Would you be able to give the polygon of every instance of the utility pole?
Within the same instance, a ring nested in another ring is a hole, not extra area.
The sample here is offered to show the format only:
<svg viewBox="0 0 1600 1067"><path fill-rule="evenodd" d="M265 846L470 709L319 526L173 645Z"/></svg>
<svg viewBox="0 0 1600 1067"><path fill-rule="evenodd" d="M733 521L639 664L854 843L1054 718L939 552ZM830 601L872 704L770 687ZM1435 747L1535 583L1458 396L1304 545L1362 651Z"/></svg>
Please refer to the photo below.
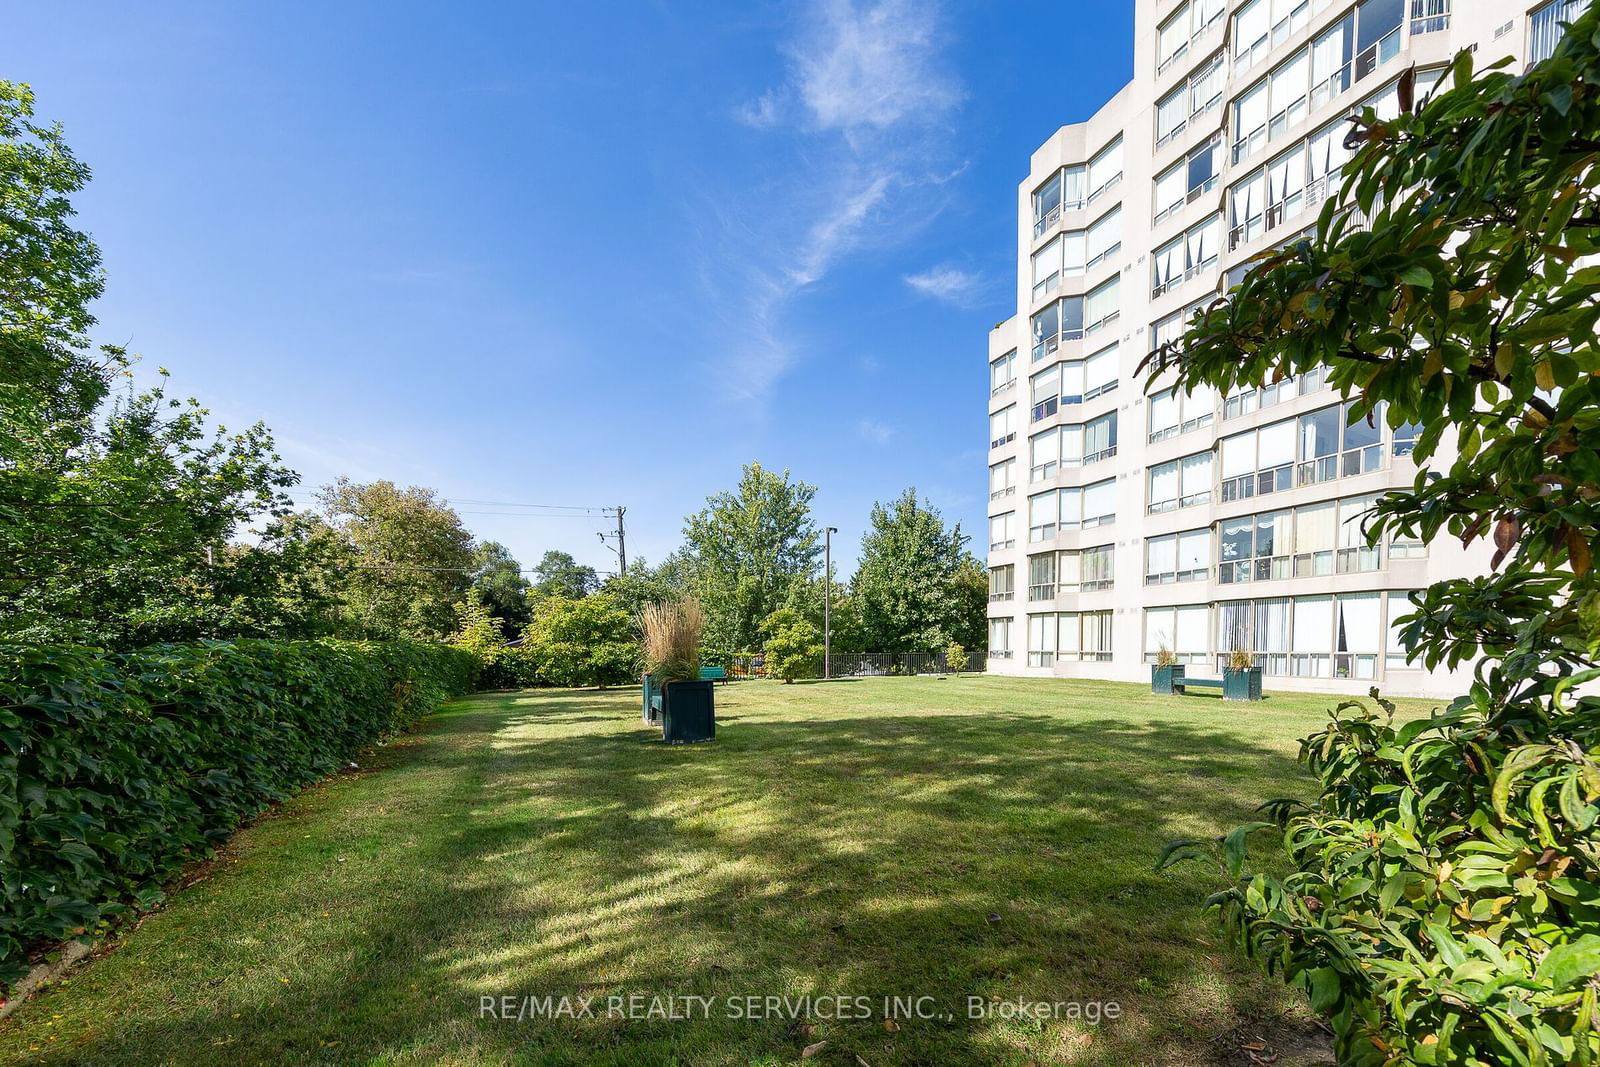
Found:
<svg viewBox="0 0 1600 1067"><path fill-rule="evenodd" d="M619 564L620 573L625 576L627 569L624 521L625 507L619 505L616 509Z"/></svg>
<svg viewBox="0 0 1600 1067"><path fill-rule="evenodd" d="M832 583L831 552L831 533L838 532L837 528L827 527L825 531L825 583L824 622L824 680L831 679L831 587Z"/></svg>

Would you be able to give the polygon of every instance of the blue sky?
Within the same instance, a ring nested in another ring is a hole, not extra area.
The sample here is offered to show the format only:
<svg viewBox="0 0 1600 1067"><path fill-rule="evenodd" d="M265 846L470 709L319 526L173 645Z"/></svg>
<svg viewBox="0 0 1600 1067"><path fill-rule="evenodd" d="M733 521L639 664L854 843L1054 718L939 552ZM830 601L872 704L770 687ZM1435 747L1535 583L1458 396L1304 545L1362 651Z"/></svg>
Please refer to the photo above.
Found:
<svg viewBox="0 0 1600 1067"><path fill-rule="evenodd" d="M32 83L42 118L59 121L96 178L79 200L81 223L100 240L110 278L97 333L170 370L176 392L199 396L226 425L265 420L308 490L338 475L427 485L456 500L628 506L628 552L655 561L678 544L682 520L753 458L818 485L817 520L841 528L835 548L848 574L872 503L914 485L971 534L984 536L986 331L1014 310L1014 191L1031 151L1062 123L1082 120L1130 76L1132 2L1009 4L800 0L789 3L276 3L269 4L63 3L14 7L0 41L0 77ZM503 541L527 565L554 547L608 570L597 519L536 519L493 504L457 504L476 536Z"/></svg>

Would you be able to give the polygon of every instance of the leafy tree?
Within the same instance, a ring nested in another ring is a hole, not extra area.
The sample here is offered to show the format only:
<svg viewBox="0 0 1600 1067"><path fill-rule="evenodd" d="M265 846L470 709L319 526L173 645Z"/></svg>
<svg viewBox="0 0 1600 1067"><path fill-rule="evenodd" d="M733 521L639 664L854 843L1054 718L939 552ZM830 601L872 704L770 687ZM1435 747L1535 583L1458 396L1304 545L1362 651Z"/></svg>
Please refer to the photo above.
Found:
<svg viewBox="0 0 1600 1067"><path fill-rule="evenodd" d="M968 656L962 645L956 642L951 642L946 649L946 665L952 673L959 674L968 668Z"/></svg>
<svg viewBox="0 0 1600 1067"><path fill-rule="evenodd" d="M761 629L765 639L766 668L770 676L782 678L787 685L798 678L812 678L820 676L824 649L821 631L792 608L782 608L770 615L763 623Z"/></svg>
<svg viewBox="0 0 1600 1067"><path fill-rule="evenodd" d="M599 588L599 580L593 567L578 564L569 553L552 550L546 552L534 570L535 580L533 584L534 591L539 597L550 596L578 599L589 595Z"/></svg>
<svg viewBox="0 0 1600 1067"><path fill-rule="evenodd" d="M1281 801L1265 807L1283 831L1293 874L1244 876L1245 826L1213 845L1232 884L1215 898L1230 929L1250 953L1309 991L1314 1008L1331 1016L1341 1063L1600 1063L1600 840L1600 767L1592 757L1600 725L1600 697L1574 693L1600 675L1600 583L1591 564L1600 510L1600 266L1600 8L1579 17L1552 58L1520 77L1493 68L1475 78L1466 51L1425 108L1413 107L1411 73L1401 79L1399 117L1380 121L1369 108L1355 122L1344 184L1308 238L1260 259L1227 301L1208 308L1176 348L1156 354L1186 388L1204 382L1227 392L1327 366L1332 385L1353 400L1351 418L1418 425L1415 484L1382 498L1368 532L1427 538L1446 533L1471 546L1492 538L1492 574L1438 583L1421 595L1403 630L1407 649L1431 668L1477 660L1470 689L1430 718L1395 726L1386 701L1340 703L1327 726L1303 741L1301 757L1322 780L1322 795L1309 807ZM1169 862L1203 851L1195 842L1176 842Z"/></svg>
<svg viewBox="0 0 1600 1067"><path fill-rule="evenodd" d="M547 597L536 606L533 619L524 632L524 647L537 666L539 676L549 684L572 687L605 686L635 680L639 661L639 647L632 620L609 594L597 594L577 599Z"/></svg>
<svg viewBox="0 0 1600 1067"><path fill-rule="evenodd" d="M939 652L953 639L972 639L971 605L962 583L972 556L965 550L969 539L961 532L959 523L947 530L939 512L925 502L919 504L915 488L908 488L890 506L875 503L852 585L853 595L858 599L867 647L876 652ZM987 605L987 585L978 613L979 625Z"/></svg>
<svg viewBox="0 0 1600 1067"><path fill-rule="evenodd" d="M297 479L275 456L270 436L260 424L239 435L206 428L203 408L166 397L165 383L147 392L126 394L108 408L113 383L127 376L132 360L119 348L90 352L86 335L94 320L87 305L104 290L98 250L89 236L73 228L71 197L88 180L88 169L74 158L58 128L32 122L33 97L27 87L0 81L0 634L26 642L72 641L126 647L160 641L256 632L279 618L283 573L267 555L252 557L250 567L230 566L228 544L254 515L280 516L288 510L282 491Z"/></svg>
<svg viewBox="0 0 1600 1067"><path fill-rule="evenodd" d="M472 539L455 512L440 502L433 490L417 487L401 489L386 480L362 485L343 478L319 491L319 499L330 522L348 541L354 556L347 582L346 598L351 626L362 635L381 638L405 637L442 640L455 630L455 608L467 590L473 569Z"/></svg>
<svg viewBox="0 0 1600 1067"><path fill-rule="evenodd" d="M660 566L652 568L641 558L634 559L625 573L609 577L602 586L601 591L613 597L621 608L633 619L646 604L681 600L690 594L692 585L691 568L682 551L669 555Z"/></svg>
<svg viewBox="0 0 1600 1067"><path fill-rule="evenodd" d="M835 581L833 586L829 618L825 621L824 602L824 581L820 575L812 579L795 582L783 606L792 610L822 633L826 621L831 623L831 646L835 653L867 651L858 598L849 592L847 587Z"/></svg>
<svg viewBox="0 0 1600 1067"><path fill-rule="evenodd" d="M744 467L737 491L713 494L703 510L685 520L685 552L692 566L694 591L705 608L708 619L704 645L718 655L759 647L761 622L785 601L794 584L815 574L822 546L809 508L817 487L791 479L788 469L779 474L753 462Z"/></svg>
<svg viewBox="0 0 1600 1067"><path fill-rule="evenodd" d="M518 562L505 547L497 542L484 542L475 546L472 552L471 590L483 603L488 611L502 622L503 626L515 632L531 618L528 596L529 583L522 573Z"/></svg>

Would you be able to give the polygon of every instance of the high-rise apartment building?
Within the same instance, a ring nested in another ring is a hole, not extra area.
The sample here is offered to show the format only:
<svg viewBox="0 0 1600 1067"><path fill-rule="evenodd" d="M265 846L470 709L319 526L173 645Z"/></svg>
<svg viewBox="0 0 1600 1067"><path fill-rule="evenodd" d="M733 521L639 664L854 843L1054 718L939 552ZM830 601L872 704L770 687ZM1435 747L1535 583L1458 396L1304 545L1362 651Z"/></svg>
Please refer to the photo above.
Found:
<svg viewBox="0 0 1600 1067"><path fill-rule="evenodd" d="M1526 64L1545 57L1587 0L1559 0L1532 7L1485 0L1136 0L1134 79L1085 122L1062 127L1035 152L1018 193L1017 315L994 328L989 338L989 670L1001 673L1138 680L1163 647L1198 673L1219 669L1230 648L1249 648L1271 687L1352 691L1374 683L1395 694L1454 694L1464 682L1408 662L1392 623L1409 610L1406 592L1487 568L1489 550L1452 541L1366 543L1361 521L1378 493L1413 481L1415 427L1348 425L1338 396L1316 374L1229 396L1175 393L1134 373L1148 352L1182 332L1186 315L1224 292L1252 256L1306 231L1339 181L1347 114L1369 105L1381 116L1397 113L1397 77L1414 65L1421 100L1458 50L1473 49L1479 66L1509 55Z"/></svg>

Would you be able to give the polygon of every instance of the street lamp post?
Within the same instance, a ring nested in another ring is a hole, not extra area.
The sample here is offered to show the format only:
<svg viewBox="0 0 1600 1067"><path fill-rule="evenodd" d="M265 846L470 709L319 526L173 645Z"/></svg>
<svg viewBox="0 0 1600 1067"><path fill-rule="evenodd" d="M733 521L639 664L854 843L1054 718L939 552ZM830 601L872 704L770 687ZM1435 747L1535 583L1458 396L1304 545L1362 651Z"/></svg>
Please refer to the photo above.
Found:
<svg viewBox="0 0 1600 1067"><path fill-rule="evenodd" d="M824 644L824 680L831 679L831 534L837 532L837 528L829 527L825 529Z"/></svg>

